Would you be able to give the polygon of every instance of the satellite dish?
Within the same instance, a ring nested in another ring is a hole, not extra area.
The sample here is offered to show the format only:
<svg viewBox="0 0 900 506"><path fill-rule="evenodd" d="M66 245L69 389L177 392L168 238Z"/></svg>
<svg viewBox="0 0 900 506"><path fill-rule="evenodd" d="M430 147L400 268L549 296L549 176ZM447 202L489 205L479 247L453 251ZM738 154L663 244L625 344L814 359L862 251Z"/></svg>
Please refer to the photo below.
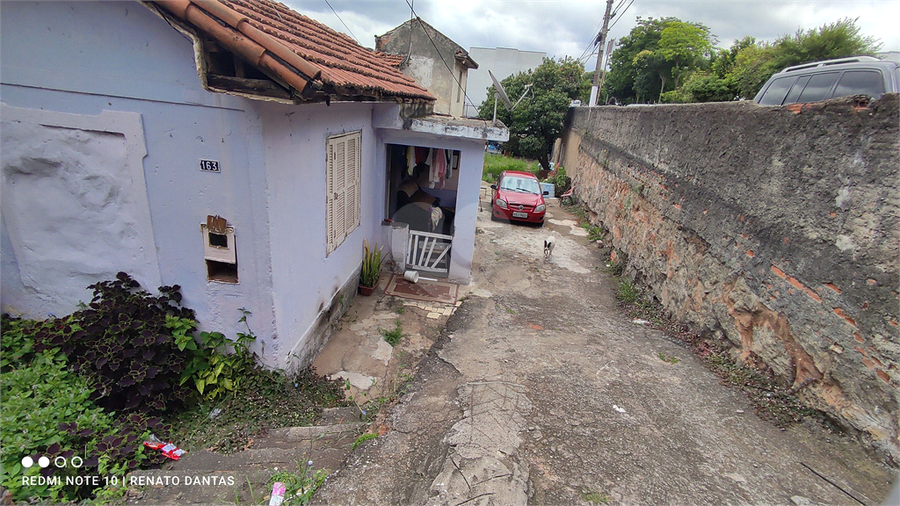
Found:
<svg viewBox="0 0 900 506"><path fill-rule="evenodd" d="M512 109L513 106L504 89L502 85L495 77L489 69L488 71L490 76L493 82L494 87L499 97L503 101L507 108Z"/></svg>
<svg viewBox="0 0 900 506"><path fill-rule="evenodd" d="M532 86L532 82L525 86L525 90L522 95L515 104L512 104L501 83L495 77L489 69L488 71L493 83L494 87L496 91L493 122L497 124L497 97L501 98L508 110L513 111L531 90Z"/></svg>

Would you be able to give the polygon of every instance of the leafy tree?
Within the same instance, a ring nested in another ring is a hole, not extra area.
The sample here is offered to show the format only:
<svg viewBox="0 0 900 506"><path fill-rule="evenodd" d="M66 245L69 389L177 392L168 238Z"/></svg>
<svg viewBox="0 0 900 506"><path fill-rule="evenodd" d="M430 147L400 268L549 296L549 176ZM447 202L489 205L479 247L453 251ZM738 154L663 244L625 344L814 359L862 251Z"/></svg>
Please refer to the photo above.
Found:
<svg viewBox="0 0 900 506"><path fill-rule="evenodd" d="M636 101L637 94L634 88L636 78L640 79L647 76L642 74L641 78L637 77L638 73L635 69L635 60L639 53L646 50L651 52L657 49L662 31L667 21L674 20L674 18L653 19L655 18L643 19L638 16L636 25L627 36L621 38L610 57L610 69L605 82L605 88L608 95L614 97L621 103L631 103ZM646 82L642 82L640 86L644 96L652 96L646 93L648 87ZM640 62L646 64L645 60ZM658 96L658 92L653 96Z"/></svg>
<svg viewBox="0 0 900 506"><path fill-rule="evenodd" d="M510 138L505 146L513 155L536 159L545 170L549 170L549 157L554 142L562 133L565 115L572 100L579 99L584 83L583 77L585 73L582 64L576 60L568 58L560 60L545 58L542 64L535 69L513 75L503 80L502 84L508 95L514 102L526 92L526 86L532 84L528 95L511 111L502 103L497 103L497 117L507 125L510 131ZM496 91L491 87L485 100L479 108L479 117L483 119L492 118Z"/></svg>
<svg viewBox="0 0 900 506"><path fill-rule="evenodd" d="M708 28L699 24L691 24L679 21L670 21L662 31L659 43L659 54L667 61L671 62L675 88L679 87L681 76L704 62L708 62L713 41Z"/></svg>
<svg viewBox="0 0 900 506"><path fill-rule="evenodd" d="M684 22L676 18L669 17L661 19L650 18L646 20L638 18L636 27L620 41L619 47L612 53L607 91L621 102L625 103L655 100L670 88L678 88L683 77L700 68L706 68L715 39L703 24Z"/></svg>
<svg viewBox="0 0 900 506"><path fill-rule="evenodd" d="M860 34L860 30L856 25L856 19L844 18L836 22L806 31L798 31L794 36L783 36L776 41L776 60L779 65L786 66L821 60L862 55L873 55L880 49L881 45L874 37L867 37Z"/></svg>
<svg viewBox="0 0 900 506"><path fill-rule="evenodd" d="M730 101L734 98L734 94L728 85L726 80L714 74L697 73L688 78L683 87L683 92L689 97L691 102L703 102Z"/></svg>
<svg viewBox="0 0 900 506"><path fill-rule="evenodd" d="M594 72L584 72L582 76L582 80L581 84L579 88L578 100L581 100L582 104L588 105L590 98L591 89L593 85L593 80ZM601 71L601 81L603 78L603 71Z"/></svg>
<svg viewBox="0 0 900 506"><path fill-rule="evenodd" d="M740 50L757 45L755 37L746 36L740 40L736 40L729 49L718 49L712 54L710 68L712 73L720 78L725 79L727 75L731 72L734 67L737 56Z"/></svg>
<svg viewBox="0 0 900 506"><path fill-rule="evenodd" d="M731 100L737 98L752 99L771 75L785 67L815 61L859 55L873 55L881 47L876 39L861 34L855 19L845 18L818 28L783 36L773 43L758 42L755 38L748 36L734 42L729 49L713 49L715 39L704 25L668 18L639 20L628 36L622 38L611 56L611 66L604 91L622 103L660 101L667 102Z"/></svg>
<svg viewBox="0 0 900 506"><path fill-rule="evenodd" d="M653 100L660 96L665 89L666 81L672 70L672 65L662 57L659 51L643 50L634 57L633 64L633 68L635 72L634 79L633 89L635 97L638 102Z"/></svg>

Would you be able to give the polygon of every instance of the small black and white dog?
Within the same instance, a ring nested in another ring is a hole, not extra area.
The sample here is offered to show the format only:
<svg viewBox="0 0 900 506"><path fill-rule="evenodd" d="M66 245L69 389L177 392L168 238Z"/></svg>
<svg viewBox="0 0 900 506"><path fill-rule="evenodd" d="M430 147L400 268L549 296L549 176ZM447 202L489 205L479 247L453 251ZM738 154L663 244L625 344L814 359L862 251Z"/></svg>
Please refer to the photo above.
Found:
<svg viewBox="0 0 900 506"><path fill-rule="evenodd" d="M545 239L544 242L544 255L545 261L548 260L552 253L554 246L554 244L551 239Z"/></svg>

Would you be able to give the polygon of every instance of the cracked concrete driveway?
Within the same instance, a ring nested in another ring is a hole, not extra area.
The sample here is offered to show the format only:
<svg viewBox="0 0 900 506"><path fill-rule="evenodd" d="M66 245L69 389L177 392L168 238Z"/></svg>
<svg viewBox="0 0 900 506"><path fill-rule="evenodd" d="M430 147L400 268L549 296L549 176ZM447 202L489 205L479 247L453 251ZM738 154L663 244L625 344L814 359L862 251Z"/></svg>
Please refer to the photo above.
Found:
<svg viewBox="0 0 900 506"><path fill-rule="evenodd" d="M636 325L616 308L615 281L601 270L602 258L567 213L555 205L544 229L486 221L486 212L479 215L473 283L463 304L449 320L440 338L419 366L414 382L387 418L385 434L360 446L318 492L314 502L338 504L763 504L882 504L895 474L848 437L827 432L811 422L783 430L759 418L743 393L723 385L685 346L646 326ZM552 236L556 246L549 260L543 260L543 239Z"/></svg>

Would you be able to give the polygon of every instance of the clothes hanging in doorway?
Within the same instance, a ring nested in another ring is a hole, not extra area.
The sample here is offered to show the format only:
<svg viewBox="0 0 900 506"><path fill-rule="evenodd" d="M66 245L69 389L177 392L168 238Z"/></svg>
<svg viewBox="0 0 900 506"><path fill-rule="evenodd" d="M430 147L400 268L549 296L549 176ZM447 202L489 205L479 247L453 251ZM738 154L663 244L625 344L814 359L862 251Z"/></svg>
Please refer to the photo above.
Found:
<svg viewBox="0 0 900 506"><path fill-rule="evenodd" d="M415 149L413 146L409 146L407 152L407 170L408 176L412 176L416 164L415 157Z"/></svg>
<svg viewBox="0 0 900 506"><path fill-rule="evenodd" d="M445 149L436 149L434 153L432 166L430 172L430 182L433 184L437 184L439 189L443 189L447 166L445 153Z"/></svg>

